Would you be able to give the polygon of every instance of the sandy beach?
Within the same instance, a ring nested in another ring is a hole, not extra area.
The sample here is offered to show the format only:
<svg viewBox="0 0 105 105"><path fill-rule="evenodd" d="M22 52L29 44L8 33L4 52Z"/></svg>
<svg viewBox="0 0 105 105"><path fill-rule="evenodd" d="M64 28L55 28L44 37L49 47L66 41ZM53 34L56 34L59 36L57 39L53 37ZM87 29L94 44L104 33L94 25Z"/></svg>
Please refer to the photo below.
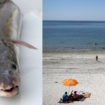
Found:
<svg viewBox="0 0 105 105"><path fill-rule="evenodd" d="M58 103L60 98L61 98L65 91L69 91L69 87L63 85L62 82L63 80L71 78L74 79L76 79L79 83L78 85L70 87L70 91L74 90L77 91L91 92L91 97L84 100L85 101L79 102L69 103L67 104L80 105L105 105L105 99L104 101L105 95L105 53L49 53L45 52L47 53L43 53L43 105L61 105L59 104L65 105L65 102L64 104L60 103ZM99 59L97 62L95 58L97 54L99 58Z"/></svg>

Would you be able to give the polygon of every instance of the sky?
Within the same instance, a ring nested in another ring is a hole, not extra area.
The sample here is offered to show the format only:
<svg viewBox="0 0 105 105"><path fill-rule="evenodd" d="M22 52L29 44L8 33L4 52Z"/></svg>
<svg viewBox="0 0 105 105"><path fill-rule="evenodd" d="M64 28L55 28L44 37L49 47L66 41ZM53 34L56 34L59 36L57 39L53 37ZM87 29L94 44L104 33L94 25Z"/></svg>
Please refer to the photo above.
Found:
<svg viewBox="0 0 105 105"><path fill-rule="evenodd" d="M91 20L98 21L96 20L101 21L105 21L105 0L43 0L43 20Z"/></svg>

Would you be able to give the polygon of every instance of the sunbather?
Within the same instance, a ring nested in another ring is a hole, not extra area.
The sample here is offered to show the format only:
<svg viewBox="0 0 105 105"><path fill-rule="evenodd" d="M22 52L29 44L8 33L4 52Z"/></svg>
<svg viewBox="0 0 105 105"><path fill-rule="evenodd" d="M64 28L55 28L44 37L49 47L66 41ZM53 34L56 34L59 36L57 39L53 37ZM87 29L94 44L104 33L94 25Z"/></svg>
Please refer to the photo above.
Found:
<svg viewBox="0 0 105 105"><path fill-rule="evenodd" d="M64 101L68 101L69 99L68 94L67 96L67 92L66 91L64 95L63 93L62 100Z"/></svg>
<svg viewBox="0 0 105 105"><path fill-rule="evenodd" d="M72 94L73 98L72 97L72 101L80 101L83 97L84 99L84 95L78 95L76 90L75 92L74 90L74 94Z"/></svg>

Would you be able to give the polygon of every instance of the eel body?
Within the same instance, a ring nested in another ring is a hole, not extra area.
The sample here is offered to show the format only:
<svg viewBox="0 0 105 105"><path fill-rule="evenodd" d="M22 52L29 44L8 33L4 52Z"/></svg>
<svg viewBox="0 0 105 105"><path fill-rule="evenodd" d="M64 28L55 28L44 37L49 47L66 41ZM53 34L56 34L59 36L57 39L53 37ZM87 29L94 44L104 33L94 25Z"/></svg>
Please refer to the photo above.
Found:
<svg viewBox="0 0 105 105"><path fill-rule="evenodd" d="M19 45L15 44L12 40L20 40L20 36L22 27L22 14L20 10L12 1L8 0L0 0L0 96L9 97L11 97L17 94L19 90L19 86L21 81L19 74Z"/></svg>

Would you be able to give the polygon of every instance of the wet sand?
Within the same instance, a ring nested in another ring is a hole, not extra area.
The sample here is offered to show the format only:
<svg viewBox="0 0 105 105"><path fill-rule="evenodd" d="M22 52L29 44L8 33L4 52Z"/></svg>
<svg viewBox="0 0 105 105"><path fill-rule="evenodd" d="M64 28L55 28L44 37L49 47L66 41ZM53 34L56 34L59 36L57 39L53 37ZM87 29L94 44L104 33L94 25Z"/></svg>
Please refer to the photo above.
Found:
<svg viewBox="0 0 105 105"><path fill-rule="evenodd" d="M71 78L74 79L76 79L79 83L78 85L70 87L70 91L74 90L79 91L89 92L91 93L91 97L81 102L77 102L71 103L68 104L79 105L105 105L105 99L104 101L105 93L105 53L84 53L49 53L45 52L47 53L43 53L43 105L60 105L60 103L58 103L59 99L61 98L65 91L69 91L69 87L63 85L62 82L63 80ZM99 59L97 62L95 58L97 54L99 58ZM66 104L61 104L64 105Z"/></svg>

